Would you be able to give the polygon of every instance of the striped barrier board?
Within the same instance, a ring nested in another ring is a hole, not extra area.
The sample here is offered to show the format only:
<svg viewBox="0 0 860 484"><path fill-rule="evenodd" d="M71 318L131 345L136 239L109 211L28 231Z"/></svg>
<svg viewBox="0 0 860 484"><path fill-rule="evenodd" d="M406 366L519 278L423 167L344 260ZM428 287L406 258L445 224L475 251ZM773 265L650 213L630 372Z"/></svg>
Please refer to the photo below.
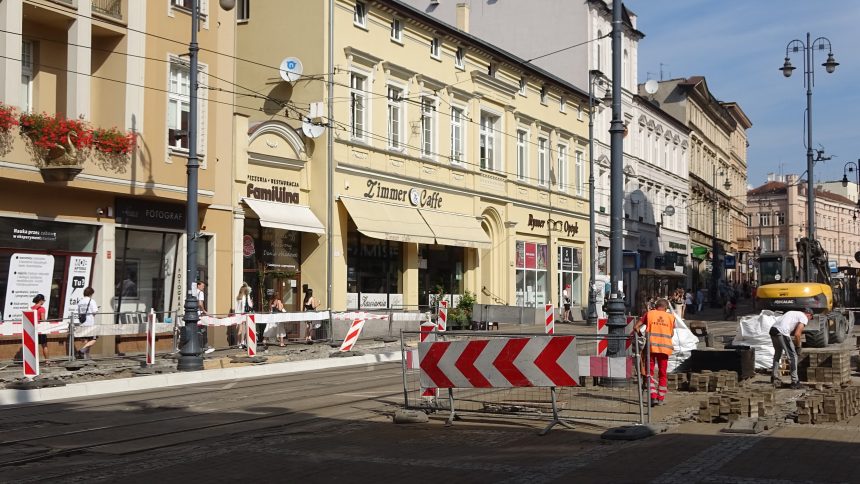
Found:
<svg viewBox="0 0 860 484"><path fill-rule="evenodd" d="M614 357L588 356L578 356L578 368L581 376L588 377L605 377L629 379L633 377L634 362L634 358L630 356Z"/></svg>
<svg viewBox="0 0 860 484"><path fill-rule="evenodd" d="M444 301L440 301L440 305L438 312L437 319L437 331L441 332L445 332L447 328L447 323L448 307L441 305Z"/></svg>
<svg viewBox="0 0 860 484"><path fill-rule="evenodd" d="M148 316L146 339L146 365L155 365L155 354L156 332L156 316L154 312L151 312Z"/></svg>
<svg viewBox="0 0 860 484"><path fill-rule="evenodd" d="M364 319L355 319L352 323L342 344L339 349L340 352L350 351L353 347L358 339L363 328L365 321Z"/></svg>
<svg viewBox="0 0 860 484"><path fill-rule="evenodd" d="M600 318L597 322L597 334L602 335L609 335L608 318ZM609 340L599 340L597 346L597 356L607 356ZM625 335L631 335L636 319L634 316L627 316L626 321L626 326L624 332ZM629 355L632 353L632 338L628 337L625 342L626 354Z"/></svg>
<svg viewBox="0 0 860 484"><path fill-rule="evenodd" d="M435 332L436 326L433 322L426 322L421 324L420 330L419 341L420 343L428 342L432 342L436 340ZM433 387L431 388L422 388L421 392L421 396L430 398L438 396L438 388Z"/></svg>
<svg viewBox="0 0 860 484"><path fill-rule="evenodd" d="M554 306L551 304L545 304L545 333L549 335L554 335L554 323L555 319L554 310Z"/></svg>
<svg viewBox="0 0 860 484"><path fill-rule="evenodd" d="M38 319L38 312L28 310L22 312L22 355L24 376L30 378L38 376L40 372L39 361L37 349L38 333L37 329Z"/></svg>
<svg viewBox="0 0 860 484"><path fill-rule="evenodd" d="M255 315L249 314L244 316L246 316L248 323L246 329L246 343L248 356L251 357L256 356L257 352L257 342L256 319Z"/></svg>
<svg viewBox="0 0 860 484"><path fill-rule="evenodd" d="M500 338L489 340L419 342L420 383L423 388L498 388L578 386L579 374L575 335L563 336L541 336L526 338Z"/></svg>

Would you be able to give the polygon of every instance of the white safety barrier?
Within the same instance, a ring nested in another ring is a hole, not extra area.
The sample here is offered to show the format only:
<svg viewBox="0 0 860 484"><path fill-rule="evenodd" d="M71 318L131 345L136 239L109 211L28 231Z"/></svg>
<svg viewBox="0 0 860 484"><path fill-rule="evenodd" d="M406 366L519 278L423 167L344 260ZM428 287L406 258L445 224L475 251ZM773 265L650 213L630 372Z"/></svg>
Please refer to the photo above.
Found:
<svg viewBox="0 0 860 484"><path fill-rule="evenodd" d="M74 331L74 337L86 337L116 335L123 335L146 334L148 323L133 323L129 324L114 324L104 325L80 326L76 325ZM156 333L172 333L174 329L174 323L155 323L154 328Z"/></svg>
<svg viewBox="0 0 860 484"><path fill-rule="evenodd" d="M154 365L155 363L156 330L156 316L153 310L149 315L147 324L146 345L146 365Z"/></svg>
<svg viewBox="0 0 860 484"><path fill-rule="evenodd" d="M68 332L68 322L64 321L60 322L45 322L43 321L38 323L37 327L39 334L60 334ZM0 336L11 336L20 335L22 332L22 322L8 322L0 323Z"/></svg>
<svg viewBox="0 0 860 484"><path fill-rule="evenodd" d="M245 316L247 317L248 323L246 330L246 343L248 356L251 357L256 356L257 350L257 344L256 315L250 314Z"/></svg>

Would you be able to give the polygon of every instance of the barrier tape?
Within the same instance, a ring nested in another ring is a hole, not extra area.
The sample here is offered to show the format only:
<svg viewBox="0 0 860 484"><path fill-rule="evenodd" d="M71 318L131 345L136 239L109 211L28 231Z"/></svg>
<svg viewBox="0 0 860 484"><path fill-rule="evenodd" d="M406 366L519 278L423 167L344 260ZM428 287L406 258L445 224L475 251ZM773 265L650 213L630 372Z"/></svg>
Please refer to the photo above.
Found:
<svg viewBox="0 0 860 484"><path fill-rule="evenodd" d="M77 337L88 337L112 335L125 335L146 334L148 323L133 323L131 324L104 325L76 326L74 336ZM172 333L174 330L174 323L155 323L155 333Z"/></svg>
<svg viewBox="0 0 860 484"><path fill-rule="evenodd" d="M59 334L68 332L68 322L39 322L37 326L39 334ZM0 336L13 336L22 334L22 322L7 322L0 325Z"/></svg>
<svg viewBox="0 0 860 484"><path fill-rule="evenodd" d="M255 324L274 324L286 322L320 321L329 319L329 311L317 311L315 312L270 313L254 313ZM245 322L246 314L239 314L225 317L200 316L199 324L210 326L232 326L241 324Z"/></svg>

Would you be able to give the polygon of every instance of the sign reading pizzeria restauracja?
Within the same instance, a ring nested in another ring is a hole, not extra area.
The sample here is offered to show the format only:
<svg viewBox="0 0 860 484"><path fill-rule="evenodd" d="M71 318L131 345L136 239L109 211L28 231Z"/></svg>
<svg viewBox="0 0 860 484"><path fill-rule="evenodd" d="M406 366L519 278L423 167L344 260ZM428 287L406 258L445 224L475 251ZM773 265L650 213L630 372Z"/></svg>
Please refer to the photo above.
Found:
<svg viewBox="0 0 860 484"><path fill-rule="evenodd" d="M421 190L414 188L408 190L384 185L380 181L367 179L367 190L364 194L365 198L372 199L376 198L395 201L400 201L404 202L408 200L411 205L417 207L438 209L442 207L442 198L441 193L437 191Z"/></svg>
<svg viewBox="0 0 860 484"><path fill-rule="evenodd" d="M260 200L297 204L299 203L299 193L296 191L291 191L290 188L298 188L299 184L293 181L258 176L248 174L247 197ZM269 186L260 186L264 183Z"/></svg>
<svg viewBox="0 0 860 484"><path fill-rule="evenodd" d="M555 220L551 218L543 219L536 218L531 214L529 214L528 225L531 230L545 228L545 227L552 231L565 233L568 236L574 236L579 232L578 222L571 223L567 221Z"/></svg>

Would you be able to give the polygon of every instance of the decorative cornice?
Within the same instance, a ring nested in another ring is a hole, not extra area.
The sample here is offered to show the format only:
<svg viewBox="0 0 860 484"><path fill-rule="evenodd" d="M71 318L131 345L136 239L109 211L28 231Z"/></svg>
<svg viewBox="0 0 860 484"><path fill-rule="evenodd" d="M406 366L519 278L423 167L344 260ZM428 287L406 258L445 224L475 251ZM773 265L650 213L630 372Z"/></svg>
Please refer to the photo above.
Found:
<svg viewBox="0 0 860 484"><path fill-rule="evenodd" d="M477 84L485 85L484 86L506 95L512 97L519 91L518 86L506 83L485 73L475 70L470 72L472 80Z"/></svg>

